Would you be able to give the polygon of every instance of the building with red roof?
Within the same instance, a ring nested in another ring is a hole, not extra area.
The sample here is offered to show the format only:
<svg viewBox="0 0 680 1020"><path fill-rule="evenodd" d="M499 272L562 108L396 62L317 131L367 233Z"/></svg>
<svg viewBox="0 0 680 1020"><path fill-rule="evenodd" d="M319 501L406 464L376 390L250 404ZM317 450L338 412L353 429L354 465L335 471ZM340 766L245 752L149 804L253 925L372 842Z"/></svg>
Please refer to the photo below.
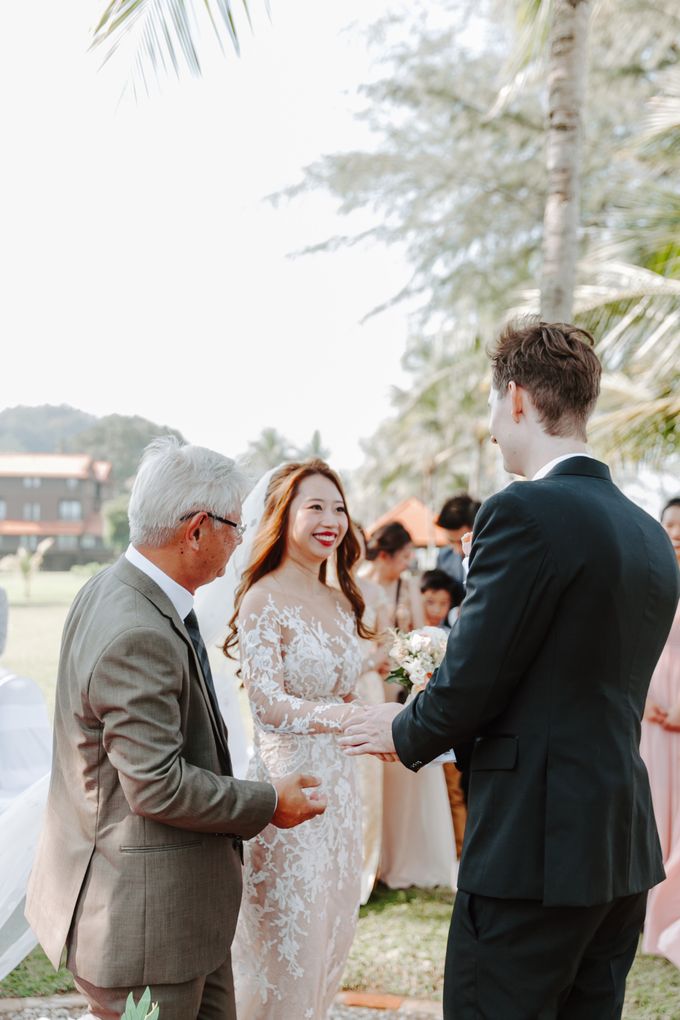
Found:
<svg viewBox="0 0 680 1020"><path fill-rule="evenodd" d="M44 538L54 538L54 543L45 556L45 568L66 569L71 565L100 559L108 555L104 539L102 504L109 494L111 464L83 454L21 453L0 453L0 557L16 552L20 545L33 551Z"/></svg>

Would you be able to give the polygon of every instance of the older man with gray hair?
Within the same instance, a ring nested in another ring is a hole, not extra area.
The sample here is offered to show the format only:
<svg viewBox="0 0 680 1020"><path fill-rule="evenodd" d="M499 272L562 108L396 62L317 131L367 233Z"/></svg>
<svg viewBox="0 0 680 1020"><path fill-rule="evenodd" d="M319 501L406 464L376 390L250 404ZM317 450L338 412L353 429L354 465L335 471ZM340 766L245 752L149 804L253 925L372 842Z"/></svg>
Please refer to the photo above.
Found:
<svg viewBox="0 0 680 1020"><path fill-rule="evenodd" d="M68 966L96 1018L118 1020L130 990L137 996L149 984L164 1020L231 1020L235 1018L230 951L241 895L242 843L270 823L285 829L323 812L326 799L308 789L318 785L316 777L294 774L270 784L236 780L232 774L226 729L219 713L206 652L192 606L196 589L221 575L241 536L240 512L246 485L233 460L167 436L146 448L133 489L129 509L131 545L120 561L96 575L78 594L65 623L56 692L53 770L44 828L29 888L26 915L55 968L66 948Z"/></svg>

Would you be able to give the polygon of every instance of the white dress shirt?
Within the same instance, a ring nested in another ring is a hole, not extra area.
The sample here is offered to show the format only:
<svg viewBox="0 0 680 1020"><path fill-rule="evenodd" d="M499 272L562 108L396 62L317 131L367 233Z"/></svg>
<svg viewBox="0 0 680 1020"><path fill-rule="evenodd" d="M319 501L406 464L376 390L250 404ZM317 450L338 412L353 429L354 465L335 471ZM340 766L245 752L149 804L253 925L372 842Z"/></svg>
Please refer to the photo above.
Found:
<svg viewBox="0 0 680 1020"><path fill-rule="evenodd" d="M561 462L574 457L586 457L594 459L592 454L580 451L578 452L564 454L551 460L540 468L530 480L537 480L546 476L555 466Z"/></svg>
<svg viewBox="0 0 680 1020"><path fill-rule="evenodd" d="M130 543L125 553L126 559L145 574L159 586L169 599L176 610L181 620L184 621L186 617L193 608L194 604L194 596L185 588L178 583L142 554Z"/></svg>

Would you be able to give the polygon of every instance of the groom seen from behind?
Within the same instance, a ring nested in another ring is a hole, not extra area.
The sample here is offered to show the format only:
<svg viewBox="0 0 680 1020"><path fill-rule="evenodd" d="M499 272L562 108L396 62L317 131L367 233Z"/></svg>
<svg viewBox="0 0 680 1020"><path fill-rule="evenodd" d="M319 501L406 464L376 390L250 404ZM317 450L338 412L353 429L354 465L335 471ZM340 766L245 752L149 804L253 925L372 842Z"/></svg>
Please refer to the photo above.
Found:
<svg viewBox="0 0 680 1020"><path fill-rule="evenodd" d="M646 771L639 754L640 724L651 675L670 628L678 598L678 572L670 542L658 523L623 496L612 482L608 468L586 452L586 424L599 394L600 366L589 334L573 326L536 322L507 328L493 350L490 430L509 472L527 477L486 500L476 517L466 596L443 663L423 693L397 715L392 705L366 709L364 721L348 726L344 740L350 753L396 753L405 765L415 771L447 749L471 745L469 811L445 970L444 1015L447 1020L611 1020L621 1017L627 973L633 961L644 916L647 890L664 878Z"/></svg>
<svg viewBox="0 0 680 1020"><path fill-rule="evenodd" d="M314 776L290 775L268 784L233 779L226 730L220 716L206 653L192 608L195 590L221 574L240 539L244 480L233 461L214 452L165 437L146 449L132 492L129 509L131 545L119 562L96 575L77 595L64 627L56 694L53 769L44 827L28 890L27 917L55 968L66 945L67 963L95 1018L119 1020L130 990L138 997L149 984L163 1020L235 1020L230 951L241 895L242 844L270 823L285 829L323 812L326 800L302 789L319 785Z"/></svg>

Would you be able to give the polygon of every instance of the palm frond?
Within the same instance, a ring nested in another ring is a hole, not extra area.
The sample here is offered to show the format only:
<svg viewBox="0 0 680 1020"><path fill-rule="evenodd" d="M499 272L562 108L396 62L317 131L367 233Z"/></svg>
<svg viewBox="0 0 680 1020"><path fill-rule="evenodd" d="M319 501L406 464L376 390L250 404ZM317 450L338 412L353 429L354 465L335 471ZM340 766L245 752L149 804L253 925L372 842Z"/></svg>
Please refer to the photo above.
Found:
<svg viewBox="0 0 680 1020"><path fill-rule="evenodd" d="M129 48L131 55L130 85L136 97L141 84L145 93L149 92L150 82L171 70L179 77L183 68L197 76L202 72L199 41L202 21L211 28L223 51L225 36L229 41L238 55L240 51L238 31L234 14L235 0L133 0L111 0L94 31L92 47L107 47L103 63L107 63L122 47ZM241 5L250 24L250 13L247 0L241 0Z"/></svg>
<svg viewBox="0 0 680 1020"><path fill-rule="evenodd" d="M645 141L670 132L680 132L680 70L672 69L663 76L659 93L648 102L648 110L643 129L641 140Z"/></svg>

